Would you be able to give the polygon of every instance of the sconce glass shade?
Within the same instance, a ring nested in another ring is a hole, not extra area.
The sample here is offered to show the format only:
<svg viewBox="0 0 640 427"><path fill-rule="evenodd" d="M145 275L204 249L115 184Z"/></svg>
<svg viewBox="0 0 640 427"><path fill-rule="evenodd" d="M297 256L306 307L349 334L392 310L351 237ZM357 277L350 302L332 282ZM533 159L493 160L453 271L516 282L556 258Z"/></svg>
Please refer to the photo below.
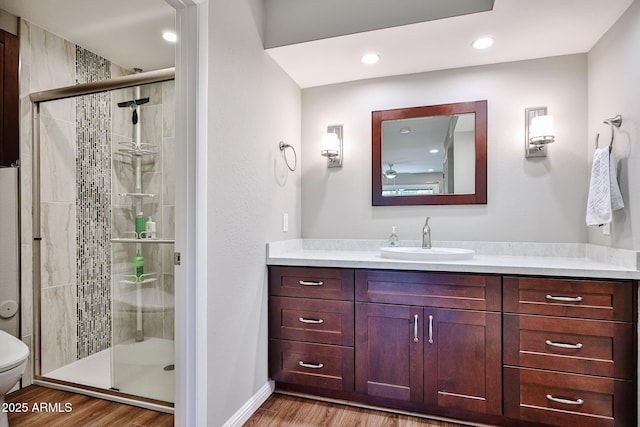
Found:
<svg viewBox="0 0 640 427"><path fill-rule="evenodd" d="M321 155L327 158L327 166L330 168L342 167L343 155L343 125L333 125L331 126L327 126L327 132L323 135L321 145Z"/></svg>
<svg viewBox="0 0 640 427"><path fill-rule="evenodd" d="M532 118L529 129L529 141L531 144L538 145L551 143L555 140L554 136L553 119L551 115L541 115Z"/></svg>
<svg viewBox="0 0 640 427"><path fill-rule="evenodd" d="M327 157L331 158L332 157L336 157L340 155L340 142L338 136L334 133L325 133L323 136L321 148L321 155Z"/></svg>

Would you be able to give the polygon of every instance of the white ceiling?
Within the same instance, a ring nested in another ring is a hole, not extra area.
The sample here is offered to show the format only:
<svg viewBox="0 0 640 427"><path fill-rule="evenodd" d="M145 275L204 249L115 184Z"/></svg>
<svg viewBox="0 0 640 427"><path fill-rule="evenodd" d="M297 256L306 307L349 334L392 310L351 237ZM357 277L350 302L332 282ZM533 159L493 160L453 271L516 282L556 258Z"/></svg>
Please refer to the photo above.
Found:
<svg viewBox="0 0 640 427"><path fill-rule="evenodd" d="M634 0L496 0L492 11L478 13L308 42L268 49L269 53L302 88L348 81L379 77L562 55L588 52L629 6ZM477 51L470 45L477 37L491 35L496 42L489 50ZM382 59L375 65L365 65L360 62L361 55L370 51L378 53Z"/></svg>
<svg viewBox="0 0 640 427"><path fill-rule="evenodd" d="M353 80L568 54L587 52L624 12L634 0L496 0L492 11L484 12L295 44L266 50L302 88ZM174 28L174 9L162 0L0 0L0 8L29 21L127 68L158 69L174 66L174 49L161 38L162 29ZM471 46L472 40L481 35L492 35L495 39L494 47L484 51L476 51ZM366 66L360 62L361 54L373 50L382 56L378 64Z"/></svg>

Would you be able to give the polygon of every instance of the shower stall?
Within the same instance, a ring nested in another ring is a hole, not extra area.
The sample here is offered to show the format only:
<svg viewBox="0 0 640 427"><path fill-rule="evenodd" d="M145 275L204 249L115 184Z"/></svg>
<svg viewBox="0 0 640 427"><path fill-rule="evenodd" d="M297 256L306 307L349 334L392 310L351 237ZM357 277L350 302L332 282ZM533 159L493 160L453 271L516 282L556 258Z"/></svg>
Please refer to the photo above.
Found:
<svg viewBox="0 0 640 427"><path fill-rule="evenodd" d="M34 143L33 152L34 190L33 209L34 247L35 384L90 391L111 398L171 412L174 399L174 175L174 93L173 68L156 72L136 74L32 94Z"/></svg>

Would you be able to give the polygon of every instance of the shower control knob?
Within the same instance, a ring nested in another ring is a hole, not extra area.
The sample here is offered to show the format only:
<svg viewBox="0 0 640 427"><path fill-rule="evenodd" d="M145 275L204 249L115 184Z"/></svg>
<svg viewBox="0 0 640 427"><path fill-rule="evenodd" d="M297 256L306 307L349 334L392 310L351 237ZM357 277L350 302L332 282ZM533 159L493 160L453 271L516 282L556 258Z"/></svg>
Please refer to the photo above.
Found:
<svg viewBox="0 0 640 427"><path fill-rule="evenodd" d="M18 305L16 301L11 300L7 300L0 303L0 318L4 319L8 319L16 315L18 309Z"/></svg>

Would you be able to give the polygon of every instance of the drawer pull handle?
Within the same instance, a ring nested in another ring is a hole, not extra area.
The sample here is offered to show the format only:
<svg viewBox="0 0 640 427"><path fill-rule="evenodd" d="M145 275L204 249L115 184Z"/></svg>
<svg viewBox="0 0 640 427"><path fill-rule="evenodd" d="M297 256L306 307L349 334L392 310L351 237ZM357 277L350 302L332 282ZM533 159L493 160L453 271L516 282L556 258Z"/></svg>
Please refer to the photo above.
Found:
<svg viewBox="0 0 640 427"><path fill-rule="evenodd" d="M546 397L549 400L557 403L569 405L581 405L585 404L583 399L569 400L571 399L557 398L555 397L550 394L547 394Z"/></svg>
<svg viewBox="0 0 640 427"><path fill-rule="evenodd" d="M570 302L582 302L583 298L583 297L580 296L576 297L554 296L550 295L546 295L546 299L551 301Z"/></svg>
<svg viewBox="0 0 640 427"><path fill-rule="evenodd" d="M561 343L557 343L550 340L545 340L546 345L557 347L565 349L580 349L584 346L583 345L582 343L573 344Z"/></svg>
<svg viewBox="0 0 640 427"><path fill-rule="evenodd" d="M428 340L429 344L433 344L433 316L431 315L429 315L429 328L428 332L429 338Z"/></svg>
<svg viewBox="0 0 640 427"><path fill-rule="evenodd" d="M307 368L318 369L324 368L322 367L325 366L321 363L318 364L306 363L302 361L299 361L299 366Z"/></svg>
<svg viewBox="0 0 640 427"><path fill-rule="evenodd" d="M418 314L414 315L414 340L412 340L416 343L419 342L418 333Z"/></svg>
<svg viewBox="0 0 640 427"><path fill-rule="evenodd" d="M303 286L321 286L325 283L322 281L311 281L299 280L299 284Z"/></svg>
<svg viewBox="0 0 640 427"><path fill-rule="evenodd" d="M322 319L309 319L301 317L299 317L299 321L303 323L312 324L321 324L325 321Z"/></svg>

